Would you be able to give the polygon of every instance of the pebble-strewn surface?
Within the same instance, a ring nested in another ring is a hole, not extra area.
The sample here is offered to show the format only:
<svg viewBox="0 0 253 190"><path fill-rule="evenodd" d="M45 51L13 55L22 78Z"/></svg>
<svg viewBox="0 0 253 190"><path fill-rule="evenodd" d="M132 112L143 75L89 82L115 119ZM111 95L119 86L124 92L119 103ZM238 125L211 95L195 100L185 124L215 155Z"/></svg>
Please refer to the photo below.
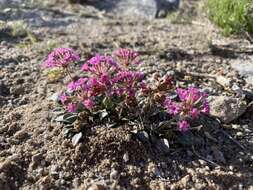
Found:
<svg viewBox="0 0 253 190"><path fill-rule="evenodd" d="M28 6L14 3L11 9L7 6L0 11L0 169L0 189L6 190L19 189L87 189L92 190L115 189L150 189L154 190L163 189L213 189L253 190L253 108L251 103L253 99L251 77L252 72L245 73L239 64L253 62L253 46L243 39L222 38L214 26L202 15L195 15L193 22L177 23L172 24L169 19L145 20L121 19L97 10L93 7L76 5L71 6L65 2L54 5L47 3ZM53 116L51 112L52 104L47 98L61 89L68 79L61 80L56 84L49 82L41 69L40 64L50 49L58 46L71 47L77 50L81 54L83 61L98 52L109 53L120 47L129 47L141 52L143 59L143 64L138 68L149 76L157 72L161 74L175 73L179 81L178 85L193 84L202 88L214 97L213 113L220 119L226 119L226 125L219 126L226 132L210 130L206 135L207 139L195 152L189 147L171 148L170 152L165 155L150 146L148 138L143 133L142 142L129 132L131 128L127 126L115 129L99 128L88 130L83 136L82 142L73 147L71 140L63 138L62 125L51 121ZM26 35L8 36L8 28L20 19L28 26ZM182 1L182 13L197 5L196 1ZM229 105L223 102L223 98L234 105ZM232 141L227 135L231 135L236 142ZM213 161L217 166L207 161Z"/></svg>

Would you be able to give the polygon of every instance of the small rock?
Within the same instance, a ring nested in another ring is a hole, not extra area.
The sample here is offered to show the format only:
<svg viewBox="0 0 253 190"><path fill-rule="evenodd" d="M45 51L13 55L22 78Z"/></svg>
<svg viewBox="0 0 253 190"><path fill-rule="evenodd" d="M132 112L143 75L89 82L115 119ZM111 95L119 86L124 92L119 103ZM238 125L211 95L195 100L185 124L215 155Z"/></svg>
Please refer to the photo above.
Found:
<svg viewBox="0 0 253 190"><path fill-rule="evenodd" d="M132 140L133 136L132 134L127 134L126 139L127 142L130 142Z"/></svg>
<svg viewBox="0 0 253 190"><path fill-rule="evenodd" d="M52 179L51 178L50 176L46 176L44 177L39 180L39 184L41 187L41 189L46 189L44 190L49 189L51 189L49 187Z"/></svg>
<svg viewBox="0 0 253 190"><path fill-rule="evenodd" d="M243 190L244 189L243 186L244 188L243 184L240 183L238 186L239 190Z"/></svg>
<svg viewBox="0 0 253 190"><path fill-rule="evenodd" d="M9 170L10 168L13 164L10 160L5 160L4 162L0 163L0 173L6 170Z"/></svg>
<svg viewBox="0 0 253 190"><path fill-rule="evenodd" d="M243 136L243 133L241 132L237 132L236 135L239 136Z"/></svg>
<svg viewBox="0 0 253 190"><path fill-rule="evenodd" d="M140 131L136 134L138 139L143 143L149 143L149 136L147 132L143 131Z"/></svg>
<svg viewBox="0 0 253 190"><path fill-rule="evenodd" d="M222 76L217 76L216 79L217 83L218 83L224 87L230 87L232 83L232 81L228 78L226 78Z"/></svg>
<svg viewBox="0 0 253 190"><path fill-rule="evenodd" d="M229 168L232 172L235 168L233 167L235 166L230 165Z"/></svg>
<svg viewBox="0 0 253 190"><path fill-rule="evenodd" d="M10 93L16 96L18 96L24 93L24 87L20 85L16 85L10 88Z"/></svg>
<svg viewBox="0 0 253 190"><path fill-rule="evenodd" d="M151 175L155 175L156 172L157 174L158 170L157 166L153 163L151 163L153 162L149 163L147 169L148 173L153 174Z"/></svg>
<svg viewBox="0 0 253 190"><path fill-rule="evenodd" d="M166 190L165 183L164 182L160 182L159 185L159 189L162 190Z"/></svg>
<svg viewBox="0 0 253 190"><path fill-rule="evenodd" d="M110 174L110 178L113 182L113 180L117 179L118 175L118 171L114 169L113 168Z"/></svg>
<svg viewBox="0 0 253 190"><path fill-rule="evenodd" d="M40 163L43 158L43 154L41 153L37 153L39 154L35 154L32 158L31 167L33 168L40 164Z"/></svg>
<svg viewBox="0 0 253 190"><path fill-rule="evenodd" d="M112 190L120 189L118 185L119 182L116 180L115 179L112 183L112 184L110 188Z"/></svg>
<svg viewBox="0 0 253 190"><path fill-rule="evenodd" d="M14 138L7 138L7 141L10 145L18 145L20 142L20 141ZM12 148L15 149L15 148ZM14 146L13 146L14 147Z"/></svg>
<svg viewBox="0 0 253 190"><path fill-rule="evenodd" d="M127 151L123 156L123 160L126 162L130 161L129 160L129 155Z"/></svg>
<svg viewBox="0 0 253 190"><path fill-rule="evenodd" d="M200 164L201 165L203 166L207 164L206 163L204 160L200 159L198 161Z"/></svg>
<svg viewBox="0 0 253 190"><path fill-rule="evenodd" d="M236 124L232 124L232 128L235 129L239 129L240 127L240 125Z"/></svg>
<svg viewBox="0 0 253 190"><path fill-rule="evenodd" d="M89 190L106 190L105 186L101 184L94 184L87 189Z"/></svg>
<svg viewBox="0 0 253 190"><path fill-rule="evenodd" d="M72 137L72 142L73 146L76 146L79 142L82 137L82 132L81 132L79 133L78 133Z"/></svg>
<svg viewBox="0 0 253 190"><path fill-rule="evenodd" d="M5 46L9 45L8 44L7 41L3 41L5 40L1 41L0 45ZM0 2L1 2L1 1L0 0Z"/></svg>
<svg viewBox="0 0 253 190"><path fill-rule="evenodd" d="M188 183L189 183L191 179L190 175L187 175L183 177L179 182L182 186L182 187L186 187Z"/></svg>
<svg viewBox="0 0 253 190"><path fill-rule="evenodd" d="M72 183L74 188L77 189L80 184L80 180L77 176L76 179L75 177Z"/></svg>
<svg viewBox="0 0 253 190"><path fill-rule="evenodd" d="M56 165L52 165L50 170L50 174L53 175L58 175L58 171L56 170L58 170L58 166Z"/></svg>
<svg viewBox="0 0 253 190"><path fill-rule="evenodd" d="M38 94L45 96L46 92L46 88L45 85L42 85L38 86L36 90Z"/></svg>
<svg viewBox="0 0 253 190"><path fill-rule="evenodd" d="M10 93L10 91L8 87L2 82L0 84L0 96L8 96Z"/></svg>
<svg viewBox="0 0 253 190"><path fill-rule="evenodd" d="M17 132L16 132L14 136L14 138L21 140L26 138L27 136L28 138L28 134L25 130L21 130Z"/></svg>
<svg viewBox="0 0 253 190"><path fill-rule="evenodd" d="M242 100L238 98L234 98L223 96L210 96L210 113L211 115L219 118L223 122L227 124L241 116L245 112L247 108L247 104Z"/></svg>
<svg viewBox="0 0 253 190"><path fill-rule="evenodd" d="M167 139L159 139L158 141L157 139L156 146L156 147L164 153L166 154L170 152L170 148L169 143Z"/></svg>
<svg viewBox="0 0 253 190"><path fill-rule="evenodd" d="M19 85L24 83L24 79L22 78L17 78L15 81L16 85Z"/></svg>
<svg viewBox="0 0 253 190"><path fill-rule="evenodd" d="M6 126L4 126L0 127L0 134L8 131L9 127L7 124Z"/></svg>

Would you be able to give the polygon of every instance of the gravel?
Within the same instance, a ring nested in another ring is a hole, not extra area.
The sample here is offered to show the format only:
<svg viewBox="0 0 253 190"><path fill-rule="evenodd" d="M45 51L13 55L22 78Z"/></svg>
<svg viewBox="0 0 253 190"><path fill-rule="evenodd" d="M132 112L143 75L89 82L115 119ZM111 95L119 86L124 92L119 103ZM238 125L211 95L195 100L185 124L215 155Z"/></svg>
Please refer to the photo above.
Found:
<svg viewBox="0 0 253 190"><path fill-rule="evenodd" d="M250 99L246 96L243 100L238 94L230 90L231 83L236 83L241 90L251 92L252 88L245 80L231 65L235 58L228 56L224 57L210 50L210 39L214 38L218 41L226 42L227 47L233 48L238 59L244 61L252 61L252 54L236 51L249 44L242 39L223 38L215 28L202 16L197 16L195 20L197 24L173 24L167 19L148 20L142 19L137 21L127 18L122 19L99 11L90 6L72 5L61 3L54 6L34 8L16 7L0 13L0 19L11 20L18 20L22 18L28 24L28 28L35 36L38 41L32 42L25 37L15 38L5 38L0 44L0 189L111 189L240 189L252 190L252 156L253 150L252 127L253 123L252 112L249 108ZM223 112L217 110L213 112L227 124L216 130L216 125L207 129L208 135L203 133L200 137L196 137L196 147L178 145L172 141L164 142L166 155L153 146L151 139L147 133L143 131L136 134L136 129L131 126L126 126L110 129L103 127L87 128L81 139L73 145L71 139L64 138L63 127L58 123L52 121L52 102L48 99L52 94L60 92L68 79L60 79L56 82L48 81L40 66L42 61L50 49L59 46L69 46L78 50L84 61L96 52L109 53L120 47L127 47L140 51L144 62L138 68L149 76L155 73L162 74L173 73L179 82L175 85L185 86L194 85L207 90L217 101L215 105L222 108ZM214 79L207 76L192 76L190 72L207 75L212 74L226 78L224 86L217 83ZM182 1L182 10L189 10L191 6L196 7L199 1ZM244 146L247 151L242 150L239 146L220 131L225 130L232 138ZM50 41L56 45L48 45ZM220 166L213 165L213 161Z"/></svg>

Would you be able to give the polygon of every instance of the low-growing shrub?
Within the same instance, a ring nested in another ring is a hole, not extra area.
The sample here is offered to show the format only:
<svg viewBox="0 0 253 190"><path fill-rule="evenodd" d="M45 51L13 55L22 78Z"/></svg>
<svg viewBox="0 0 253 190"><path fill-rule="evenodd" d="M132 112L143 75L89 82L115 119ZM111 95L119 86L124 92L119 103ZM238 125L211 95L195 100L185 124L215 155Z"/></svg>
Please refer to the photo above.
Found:
<svg viewBox="0 0 253 190"><path fill-rule="evenodd" d="M96 55L84 63L80 68L79 76L73 76L74 62L80 62L80 57L73 49L67 48L57 48L50 53L44 62L42 67L50 69L60 68L71 79L70 83L66 85L66 90L59 95L58 102L60 110L63 110L57 120L72 126L78 131L83 127L101 124L102 123L110 127L119 126L123 123L129 124L133 122L139 121L150 128L153 124L158 126L154 129L168 130L181 132L183 133L190 130L193 123L199 118L201 114L209 114L209 106L207 100L207 94L194 87L189 87L185 89L175 87L172 76L166 75L164 76L154 75L151 79L146 77L144 73L138 71L136 65L142 64L139 54L135 51L127 49L121 49L113 53L113 55Z"/></svg>
<svg viewBox="0 0 253 190"><path fill-rule="evenodd" d="M27 24L22 21L18 21L2 22L0 20L0 41L2 40L6 40L6 38L10 39L17 42L23 41L18 45L21 47L25 46L27 44L33 44L37 42L37 38L36 37L28 28Z"/></svg>
<svg viewBox="0 0 253 190"><path fill-rule="evenodd" d="M209 16L210 19L216 24L223 29L223 33L226 35L235 34L241 34L245 32L250 33L248 34L253 35L253 4L252 0L207 0L207 8Z"/></svg>

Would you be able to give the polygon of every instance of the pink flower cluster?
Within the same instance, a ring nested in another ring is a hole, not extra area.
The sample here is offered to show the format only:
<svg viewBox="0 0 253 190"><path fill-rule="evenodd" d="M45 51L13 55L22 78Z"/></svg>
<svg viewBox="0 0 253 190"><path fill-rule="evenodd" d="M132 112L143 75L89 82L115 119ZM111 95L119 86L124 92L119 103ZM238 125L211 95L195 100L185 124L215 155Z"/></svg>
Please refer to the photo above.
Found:
<svg viewBox="0 0 253 190"><path fill-rule="evenodd" d="M167 112L171 115L176 117L177 115L179 118L179 123L178 123L180 132L181 131L186 131L188 130L190 126L188 120L191 119L197 119L200 115L202 113L209 113L209 105L207 99L207 94L203 92L202 93L199 89L192 87L190 87L187 89L178 88L176 91L179 98L179 102L174 101L169 98L167 98L164 102L164 106Z"/></svg>
<svg viewBox="0 0 253 190"><path fill-rule="evenodd" d="M87 76L71 82L67 85L68 93L62 94L60 98L61 102L66 108L70 112L76 112L79 107L83 107L90 110L94 108L98 102L96 102L97 97L106 96L111 98L116 97L124 98L135 97L137 89L141 88L142 81L144 78L143 74L134 70L128 66L136 64L138 53L132 50L124 49L120 49L114 53L114 57L105 55L96 55L87 61L82 65L81 69ZM62 49L57 49L50 54L46 62L47 67L59 67L57 66L67 67L70 62L79 60L75 53L69 49L64 49L60 48ZM118 61L115 61L115 57L120 58Z"/></svg>
<svg viewBox="0 0 253 190"><path fill-rule="evenodd" d="M81 70L84 75L76 80L70 76L72 80L67 86L67 92L64 92L60 97L61 102L68 112L76 112L80 109L85 109L95 111L107 108L108 99L113 105L125 105L129 108L137 103L137 91L142 92L142 96L151 100L147 102L157 105L163 105L163 107L172 117L178 121L178 129L183 132L188 130L190 127L190 121L198 118L201 113L209 113L209 105L207 99L207 94L194 87L190 87L186 89L177 88L176 91L178 97L176 100L166 97L168 91L173 90L173 82L171 76L165 76L162 78L158 75L154 77L154 81L151 85L147 85L144 81L144 74L135 70L134 67L136 64L140 64L139 54L135 51L127 49L120 49L111 56L98 54L87 61L81 66ZM72 48L56 48L53 52L49 54L43 65L46 68L62 67L68 75L72 75L69 69L70 64L81 60L79 56Z"/></svg>
<svg viewBox="0 0 253 190"><path fill-rule="evenodd" d="M139 56L138 52L128 49L119 49L118 51L114 52L114 56L118 58L120 63L124 66L127 67L131 64L138 64L140 63Z"/></svg>
<svg viewBox="0 0 253 190"><path fill-rule="evenodd" d="M73 62L80 61L80 57L79 56L73 49L69 48L56 48L49 54L47 58L42 65L43 67L47 68L60 67L64 67L64 68L68 66L69 64Z"/></svg>
<svg viewBox="0 0 253 190"><path fill-rule="evenodd" d="M89 72L94 75L98 76L98 77L103 75L107 75L116 71L119 69L117 62L115 62L111 56L102 56L98 54L97 55L93 57L85 63L84 63L82 67L82 71L87 72Z"/></svg>

